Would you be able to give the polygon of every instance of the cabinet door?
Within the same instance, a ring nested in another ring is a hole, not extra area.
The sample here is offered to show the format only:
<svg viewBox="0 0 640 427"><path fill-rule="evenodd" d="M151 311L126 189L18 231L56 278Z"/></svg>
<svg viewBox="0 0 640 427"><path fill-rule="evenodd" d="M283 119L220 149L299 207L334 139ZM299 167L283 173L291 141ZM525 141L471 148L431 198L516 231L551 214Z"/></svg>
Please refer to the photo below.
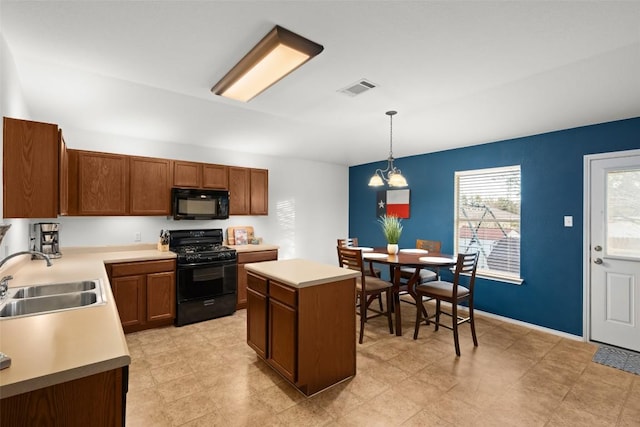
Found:
<svg viewBox="0 0 640 427"><path fill-rule="evenodd" d="M145 287L146 275L139 275L135 276L128 276L115 278L111 279L112 289L121 321L123 327L139 325L143 323L145 319Z"/></svg>
<svg viewBox="0 0 640 427"><path fill-rule="evenodd" d="M252 215L268 215L268 170L260 169L251 169L250 174L250 211Z"/></svg>
<svg viewBox="0 0 640 427"><path fill-rule="evenodd" d="M202 184L203 188L218 189L228 189L228 171L227 167L222 165L204 164L203 167L203 179Z"/></svg>
<svg viewBox="0 0 640 427"><path fill-rule="evenodd" d="M248 215L250 212L250 170L246 168L236 167L229 167L229 195L230 199L229 204L230 215Z"/></svg>
<svg viewBox="0 0 640 427"><path fill-rule="evenodd" d="M197 188L201 187L202 164L193 162L175 161L173 163L173 187L184 187Z"/></svg>
<svg viewBox="0 0 640 427"><path fill-rule="evenodd" d="M94 152L79 151L77 156L78 204L78 214L83 215L126 215L128 211L128 156Z"/></svg>
<svg viewBox="0 0 640 427"><path fill-rule="evenodd" d="M240 309L246 307L247 303L247 273L245 267L244 269L245 264L238 264L237 269L237 300L236 309Z"/></svg>
<svg viewBox="0 0 640 427"><path fill-rule="evenodd" d="M3 218L57 218L59 201L58 184L58 159L59 153L57 125L7 118L5 116L3 134L3 161L4 189Z"/></svg>
<svg viewBox="0 0 640 427"><path fill-rule="evenodd" d="M247 291L247 342L256 352L259 356L265 359L267 358L267 300L266 295L249 288Z"/></svg>
<svg viewBox="0 0 640 427"><path fill-rule="evenodd" d="M155 273L147 275L146 294L147 321L153 321L171 319L175 318L176 301L175 292L176 285L175 282L175 276L173 272L165 272L161 273Z"/></svg>
<svg viewBox="0 0 640 427"><path fill-rule="evenodd" d="M130 164L131 177L130 182L130 213L134 215L169 215L171 202L170 198L170 161L166 159L149 158L139 157L130 157Z"/></svg>
<svg viewBox="0 0 640 427"><path fill-rule="evenodd" d="M67 152L66 144L62 135L62 131L59 130L58 142L59 146L59 215L67 215L69 208L69 162Z"/></svg>
<svg viewBox="0 0 640 427"><path fill-rule="evenodd" d="M268 362L291 382L296 382L297 340L297 311L294 309L271 298L269 300L269 344Z"/></svg>

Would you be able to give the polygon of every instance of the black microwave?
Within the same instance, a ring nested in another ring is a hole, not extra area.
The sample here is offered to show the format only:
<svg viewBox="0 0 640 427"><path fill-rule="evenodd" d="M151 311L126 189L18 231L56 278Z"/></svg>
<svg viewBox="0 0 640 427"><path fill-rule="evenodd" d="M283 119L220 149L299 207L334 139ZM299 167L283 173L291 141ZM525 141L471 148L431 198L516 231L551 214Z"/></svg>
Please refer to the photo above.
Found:
<svg viewBox="0 0 640 427"><path fill-rule="evenodd" d="M223 219L228 219L229 215L229 192L225 190L190 189L178 188L172 188L172 210L173 218L177 220L200 220Z"/></svg>

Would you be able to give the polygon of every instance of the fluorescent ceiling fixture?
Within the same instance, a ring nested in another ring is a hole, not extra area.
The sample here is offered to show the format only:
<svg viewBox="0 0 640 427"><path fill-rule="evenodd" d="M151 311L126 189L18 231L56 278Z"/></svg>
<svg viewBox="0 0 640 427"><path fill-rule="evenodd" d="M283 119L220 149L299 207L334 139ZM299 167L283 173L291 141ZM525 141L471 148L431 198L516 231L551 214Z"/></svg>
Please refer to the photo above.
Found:
<svg viewBox="0 0 640 427"><path fill-rule="evenodd" d="M250 100L324 50L322 46L279 26L275 26L259 43L236 64L211 90L214 94L244 102Z"/></svg>

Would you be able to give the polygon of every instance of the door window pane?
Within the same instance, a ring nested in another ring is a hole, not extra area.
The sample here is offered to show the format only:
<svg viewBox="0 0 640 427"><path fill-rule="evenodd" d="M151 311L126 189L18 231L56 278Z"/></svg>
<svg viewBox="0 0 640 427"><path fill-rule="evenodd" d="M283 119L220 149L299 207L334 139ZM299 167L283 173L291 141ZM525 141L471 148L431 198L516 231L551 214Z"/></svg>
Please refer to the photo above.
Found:
<svg viewBox="0 0 640 427"><path fill-rule="evenodd" d="M607 216L607 255L640 258L640 169L629 170L607 171L607 204L606 208Z"/></svg>

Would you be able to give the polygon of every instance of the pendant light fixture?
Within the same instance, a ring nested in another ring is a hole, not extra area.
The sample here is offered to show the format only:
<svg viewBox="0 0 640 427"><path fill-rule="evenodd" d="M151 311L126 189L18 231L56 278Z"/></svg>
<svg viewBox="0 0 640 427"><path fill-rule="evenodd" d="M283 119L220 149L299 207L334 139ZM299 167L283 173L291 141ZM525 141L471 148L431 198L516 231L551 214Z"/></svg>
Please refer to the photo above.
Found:
<svg viewBox="0 0 640 427"><path fill-rule="evenodd" d="M389 116L390 120L390 148L387 167L383 170L378 168L371 178L368 185L374 187L383 186L386 182L391 187L407 187L408 184L404 176L402 175L400 170L394 166L394 159L392 149L392 126L393 117L398 111L387 111L385 114Z"/></svg>

